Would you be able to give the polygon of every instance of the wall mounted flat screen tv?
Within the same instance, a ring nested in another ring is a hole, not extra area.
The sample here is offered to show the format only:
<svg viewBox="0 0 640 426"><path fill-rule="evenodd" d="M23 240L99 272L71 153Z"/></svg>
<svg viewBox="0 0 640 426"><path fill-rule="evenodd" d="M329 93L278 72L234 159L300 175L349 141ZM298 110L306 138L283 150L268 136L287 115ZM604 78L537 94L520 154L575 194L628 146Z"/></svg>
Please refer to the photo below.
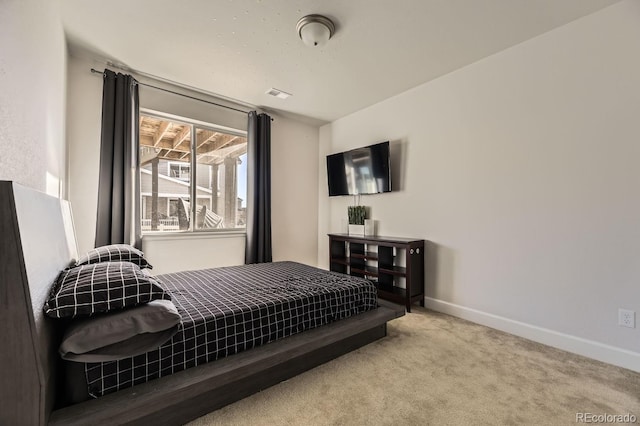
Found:
<svg viewBox="0 0 640 426"><path fill-rule="evenodd" d="M384 142L327 156L327 168L329 196L372 194L387 192L391 192L389 141Z"/></svg>

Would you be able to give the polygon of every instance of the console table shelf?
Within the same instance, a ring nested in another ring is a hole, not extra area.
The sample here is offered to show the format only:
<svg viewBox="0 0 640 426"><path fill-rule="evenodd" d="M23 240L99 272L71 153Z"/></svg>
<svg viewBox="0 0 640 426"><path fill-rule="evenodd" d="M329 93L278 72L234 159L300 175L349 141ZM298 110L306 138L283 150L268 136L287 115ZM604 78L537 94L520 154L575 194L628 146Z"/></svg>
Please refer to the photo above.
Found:
<svg viewBox="0 0 640 426"><path fill-rule="evenodd" d="M357 258L361 258L369 260L377 260L378 258L377 252L367 252L365 253L353 253L350 257Z"/></svg>
<svg viewBox="0 0 640 426"><path fill-rule="evenodd" d="M412 303L418 302L424 307L424 240L417 239L376 236L359 236L344 234L328 234L330 241L330 270L356 276L368 278L376 284L380 298L403 304L410 313Z"/></svg>

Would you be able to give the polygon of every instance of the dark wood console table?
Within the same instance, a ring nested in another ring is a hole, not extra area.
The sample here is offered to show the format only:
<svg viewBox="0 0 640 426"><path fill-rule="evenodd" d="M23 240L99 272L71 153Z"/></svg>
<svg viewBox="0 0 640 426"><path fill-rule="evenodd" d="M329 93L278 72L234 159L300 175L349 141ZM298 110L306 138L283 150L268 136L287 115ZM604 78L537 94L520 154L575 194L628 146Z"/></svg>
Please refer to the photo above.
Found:
<svg viewBox="0 0 640 426"><path fill-rule="evenodd" d="M330 241L330 270L370 279L376 284L379 298L388 300L405 305L407 312L411 312L411 305L417 301L424 307L424 251L425 241L419 239L401 238L377 236L363 236L343 234L328 234Z"/></svg>

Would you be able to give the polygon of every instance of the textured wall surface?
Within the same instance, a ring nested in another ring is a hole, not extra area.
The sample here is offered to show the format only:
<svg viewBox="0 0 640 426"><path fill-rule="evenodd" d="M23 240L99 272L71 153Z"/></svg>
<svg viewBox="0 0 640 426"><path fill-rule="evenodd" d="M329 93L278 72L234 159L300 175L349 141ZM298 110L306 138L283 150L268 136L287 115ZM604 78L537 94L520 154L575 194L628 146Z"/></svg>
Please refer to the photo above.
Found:
<svg viewBox="0 0 640 426"><path fill-rule="evenodd" d="M66 151L64 138L66 102L66 45L60 20L57 1L15 0L5 0L0 3L0 39L2 43L2 53L0 57L0 179L15 181L28 186L60 197L65 183Z"/></svg>

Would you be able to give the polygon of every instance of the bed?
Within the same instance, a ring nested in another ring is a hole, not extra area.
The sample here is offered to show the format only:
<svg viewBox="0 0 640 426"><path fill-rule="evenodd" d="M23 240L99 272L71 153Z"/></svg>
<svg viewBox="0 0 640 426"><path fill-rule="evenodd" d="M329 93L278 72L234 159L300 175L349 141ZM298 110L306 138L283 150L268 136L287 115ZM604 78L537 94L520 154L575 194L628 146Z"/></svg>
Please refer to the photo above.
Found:
<svg viewBox="0 0 640 426"><path fill-rule="evenodd" d="M345 318L310 330L303 326L290 336L275 340L268 338L269 343L242 351L232 350L233 355L202 364L131 387L126 387L95 399L61 407L60 397L64 383L61 377L62 366L57 351L61 337L60 324L42 314L42 308L57 274L77 256L69 203L10 182L0 182L0 325L4 342L0 354L0 424L54 425L99 424L181 424L298 374L386 335L386 322L405 313L403 308L393 305L381 306L356 315L344 314ZM289 264L290 267L299 268L298 264Z"/></svg>

